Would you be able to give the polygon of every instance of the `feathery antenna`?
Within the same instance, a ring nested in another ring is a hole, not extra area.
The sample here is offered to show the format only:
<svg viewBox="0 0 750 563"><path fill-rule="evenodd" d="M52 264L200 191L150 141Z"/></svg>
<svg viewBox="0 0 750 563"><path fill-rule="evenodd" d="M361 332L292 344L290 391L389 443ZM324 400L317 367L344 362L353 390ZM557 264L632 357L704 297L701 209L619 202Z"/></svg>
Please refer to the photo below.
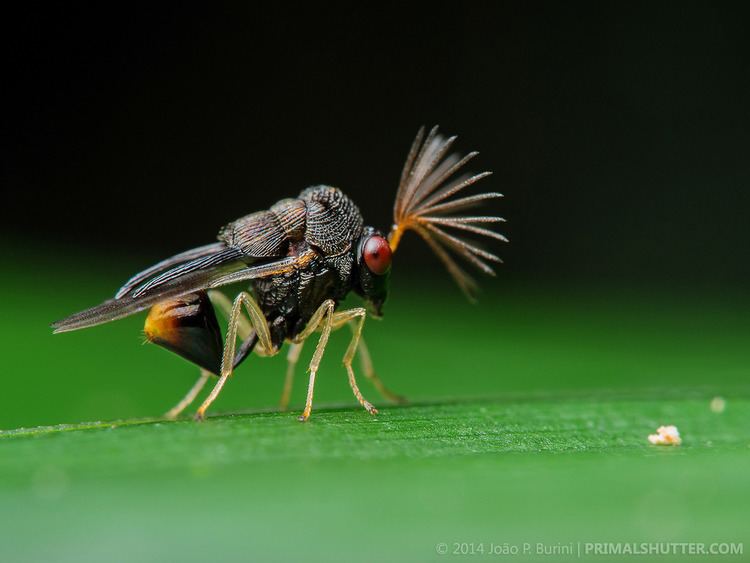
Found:
<svg viewBox="0 0 750 563"><path fill-rule="evenodd" d="M473 278L457 264L454 254L488 275L496 275L489 262L502 263L499 257L485 250L476 242L445 231L450 229L507 242L503 235L486 228L488 224L504 222L504 218L493 216L452 215L476 207L486 200L503 197L500 193L490 192L454 198L459 193L492 173L484 172L474 175L453 176L479 153L472 152L463 157L448 153L457 137L442 138L436 125L425 135L425 127L420 128L408 154L401 176L394 207L394 223L388 238L391 249L395 252L404 233L411 229L421 236L443 263L456 282L469 299L474 300L477 285Z"/></svg>

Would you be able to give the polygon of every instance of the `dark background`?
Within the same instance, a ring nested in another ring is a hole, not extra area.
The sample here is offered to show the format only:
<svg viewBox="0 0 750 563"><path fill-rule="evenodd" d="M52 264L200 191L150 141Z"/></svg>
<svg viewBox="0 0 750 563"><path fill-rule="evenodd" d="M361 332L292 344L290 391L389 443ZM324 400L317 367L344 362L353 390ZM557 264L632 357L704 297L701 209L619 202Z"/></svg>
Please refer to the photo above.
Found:
<svg viewBox="0 0 750 563"><path fill-rule="evenodd" d="M746 283L750 278L746 257L750 127L747 18L729 5L668 3L571 4L507 3L468 6L436 3L413 13L403 6L305 10L295 7L270 11L249 7L207 12L204 8L32 8L2 17L3 70L0 175L4 193L1 232L12 254L30 246L135 257L140 264L213 239L220 225L318 182L340 186L354 198L370 223L386 228L404 155L419 125L438 123L446 133L458 133L460 150L481 150L475 165L496 172L484 186L507 195L496 209L508 219L503 280L581 280L669 286ZM428 265L436 264L415 239L401 251Z"/></svg>

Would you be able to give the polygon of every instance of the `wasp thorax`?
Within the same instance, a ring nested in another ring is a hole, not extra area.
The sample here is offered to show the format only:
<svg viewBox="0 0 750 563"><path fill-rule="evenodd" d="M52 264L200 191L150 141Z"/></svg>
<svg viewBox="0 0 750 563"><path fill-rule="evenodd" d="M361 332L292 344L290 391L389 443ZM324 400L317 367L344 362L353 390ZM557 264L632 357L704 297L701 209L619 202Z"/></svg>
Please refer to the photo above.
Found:
<svg viewBox="0 0 750 563"><path fill-rule="evenodd" d="M148 341L163 347L181 356L215 374L219 373L221 367L222 351L222 339L216 315L206 292L200 292L160 303L151 308L145 323L144 332Z"/></svg>

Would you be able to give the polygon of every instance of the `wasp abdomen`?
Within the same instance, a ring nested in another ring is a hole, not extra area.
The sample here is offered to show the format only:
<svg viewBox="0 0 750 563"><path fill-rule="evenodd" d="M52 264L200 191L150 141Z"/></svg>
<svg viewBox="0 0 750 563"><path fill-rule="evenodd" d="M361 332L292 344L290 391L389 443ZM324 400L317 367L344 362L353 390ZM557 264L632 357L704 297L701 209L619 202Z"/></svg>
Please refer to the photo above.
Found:
<svg viewBox="0 0 750 563"><path fill-rule="evenodd" d="M151 308L145 322L144 332L148 341L163 347L215 374L220 372L223 348L221 334L215 312L206 292L198 292L160 303Z"/></svg>

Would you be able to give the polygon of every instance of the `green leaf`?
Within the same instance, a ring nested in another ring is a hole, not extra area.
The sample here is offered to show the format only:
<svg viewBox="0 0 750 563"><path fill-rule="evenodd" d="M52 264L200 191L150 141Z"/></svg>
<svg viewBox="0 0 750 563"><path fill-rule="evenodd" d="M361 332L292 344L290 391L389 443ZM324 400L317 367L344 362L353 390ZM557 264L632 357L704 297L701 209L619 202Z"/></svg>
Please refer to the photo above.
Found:
<svg viewBox="0 0 750 563"><path fill-rule="evenodd" d="M750 400L730 397L723 412L712 412L707 398L682 393L671 397L630 397L619 394L505 397L500 399L384 408L374 419L359 409L317 409L309 423L298 423L294 414L267 412L211 417L207 422L146 420L47 427L5 432L0 435L0 498L6 516L0 553L2 561L37 560L86 561L146 559L183 561L272 560L438 560L442 542L450 549L501 549L503 544L532 549L586 549L589 542L739 542L749 540L746 519L750 464ZM677 424L685 441L678 447L651 446L646 437L662 424Z"/></svg>

